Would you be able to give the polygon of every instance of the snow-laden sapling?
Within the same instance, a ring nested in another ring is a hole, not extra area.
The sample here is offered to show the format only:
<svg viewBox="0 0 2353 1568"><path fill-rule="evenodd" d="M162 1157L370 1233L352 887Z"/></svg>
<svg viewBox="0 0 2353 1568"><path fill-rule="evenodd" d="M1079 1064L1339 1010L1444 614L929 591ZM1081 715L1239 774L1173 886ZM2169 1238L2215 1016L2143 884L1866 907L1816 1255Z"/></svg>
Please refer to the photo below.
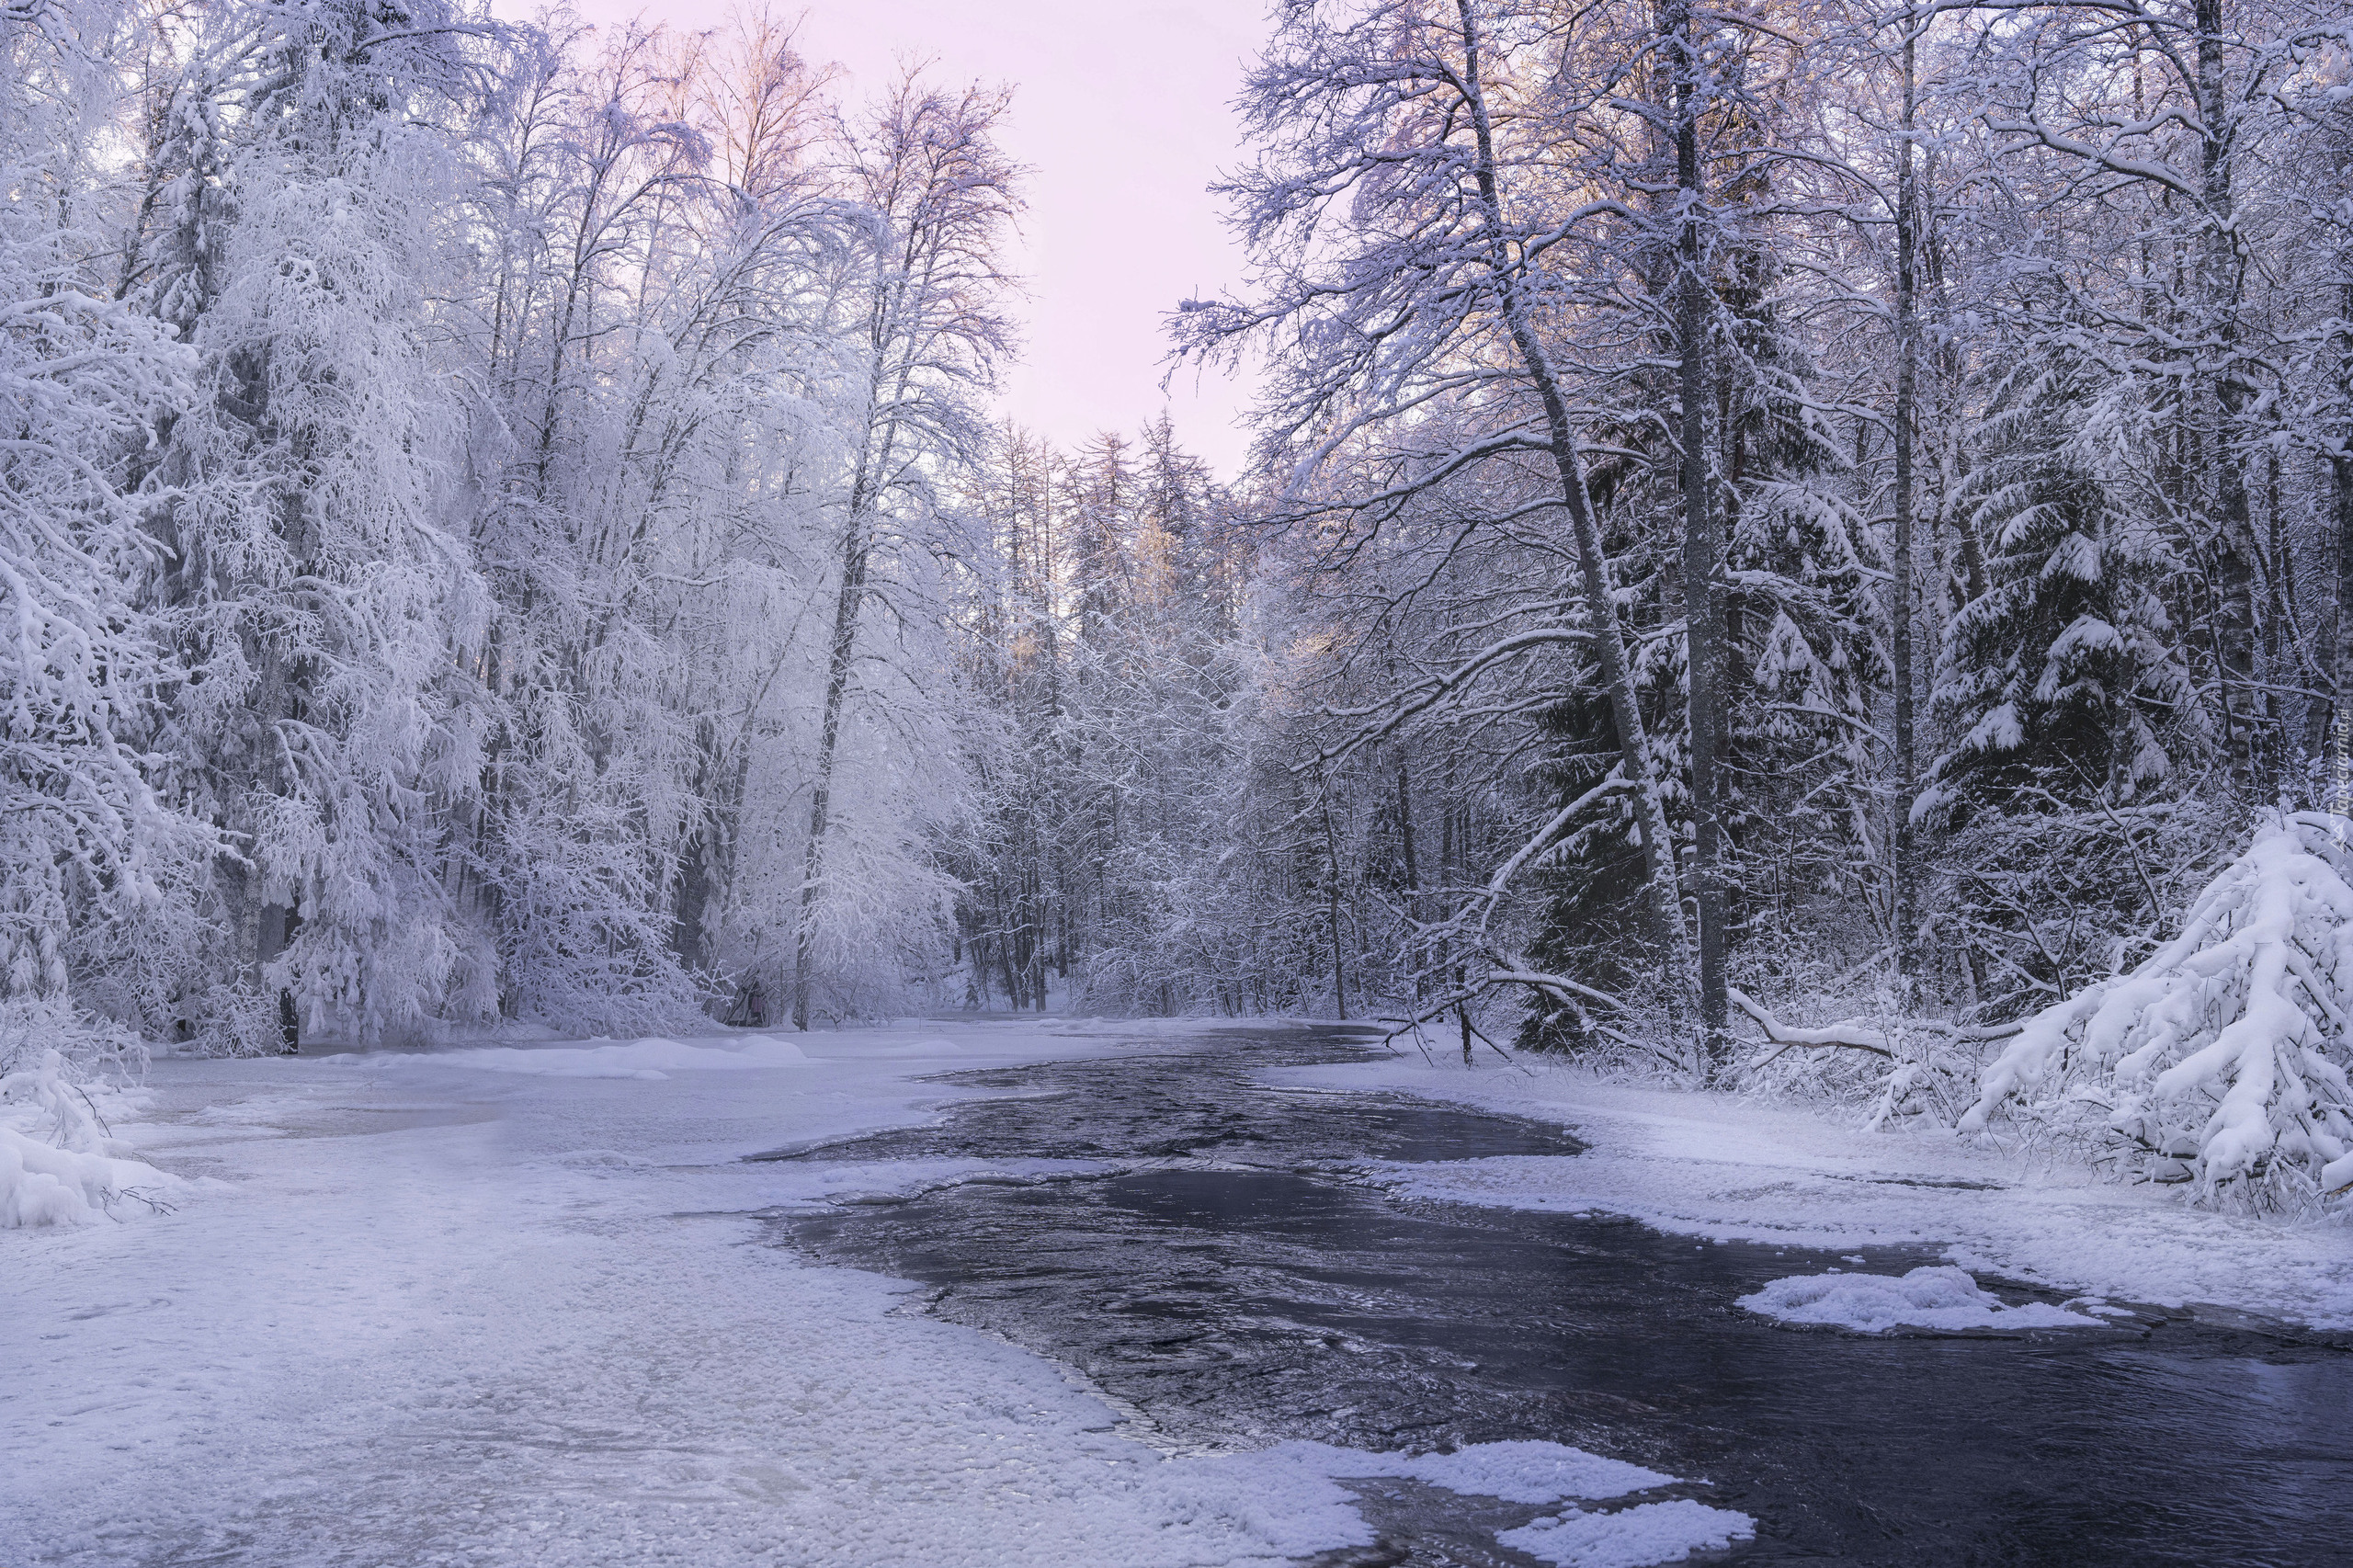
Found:
<svg viewBox="0 0 2353 1568"><path fill-rule="evenodd" d="M2250 848L2200 892L2178 937L2131 971L2095 983L2032 1017L1980 1076L1978 1100L1959 1120L1963 1133L1985 1133L1999 1120L2089 1144L2099 1158L2143 1180L2192 1184L2201 1199L2232 1199L2260 1209L2299 1209L2353 1187L2353 1087L2348 1087L2347 1021L2353 1006L2353 858L2342 839L2345 819L2313 813L2276 814L2258 830Z"/></svg>
<svg viewBox="0 0 2353 1568"><path fill-rule="evenodd" d="M126 1030L76 1015L54 999L17 997L0 1003L0 1229L74 1223L98 1218L122 1198L137 1199L154 1206L153 1190L172 1179L135 1159L112 1136L89 1090L97 1073L144 1060L143 1046Z"/></svg>

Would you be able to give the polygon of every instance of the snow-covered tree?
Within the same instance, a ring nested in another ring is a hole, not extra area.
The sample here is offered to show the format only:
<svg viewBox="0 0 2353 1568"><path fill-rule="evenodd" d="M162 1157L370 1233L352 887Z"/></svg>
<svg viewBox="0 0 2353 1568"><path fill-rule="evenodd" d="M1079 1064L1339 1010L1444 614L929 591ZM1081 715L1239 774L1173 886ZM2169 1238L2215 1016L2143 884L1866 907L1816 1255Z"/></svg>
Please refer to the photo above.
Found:
<svg viewBox="0 0 2353 1568"><path fill-rule="evenodd" d="M845 758L860 756L898 805L921 798L898 744L936 744L940 736L892 732L892 686L921 685L945 660L907 657L910 632L946 608L928 589L935 571L961 553L956 528L945 525L940 471L978 459L985 428L973 400L992 385L997 363L1012 346L1003 250L1018 204L1015 169L995 144L995 129L1010 101L1003 91L947 92L908 74L862 119L841 126L839 188L858 209L857 234L844 255L831 324L847 341L840 401L847 474L828 568L834 596L813 758L806 780L807 824L792 933L791 1014L797 1027L808 1027L824 969L843 970L839 939L858 930L879 936L871 896L912 893L925 882L918 843L900 835L919 818L902 815L858 824L836 805ZM874 608L892 616L892 631L860 649ZM946 885L934 881L930 892L944 914ZM896 905L922 909L920 894Z"/></svg>
<svg viewBox="0 0 2353 1568"><path fill-rule="evenodd" d="M483 368L467 438L472 542L498 605L483 660L493 709L479 801L469 808L461 892L494 957L483 978L500 1012L584 1028L670 1027L731 962L727 916L756 739L799 687L779 678L794 659L792 626L829 444L813 389L831 366L811 324L837 215L809 188L818 81L785 30L758 20L730 43L623 29L599 45L562 38L528 58L522 85L484 146L473 201L483 228L504 238L469 342Z"/></svg>
<svg viewBox="0 0 2353 1568"><path fill-rule="evenodd" d="M194 1013L236 1016L241 998L277 995L286 1028L345 1027L370 1036L424 1028L441 1017L467 945L442 879L444 801L466 790L479 741L466 654L478 646L491 607L447 505L455 429L430 299L452 267L455 150L431 117L465 118L475 98L474 23L446 8L353 4L218 7L198 58L233 60L202 106L176 91L160 156L183 149L191 161L170 182L176 222L161 235L159 309L174 312L201 355L198 399L175 423L159 474L172 487L161 533L170 556L153 588L185 665L167 733L183 789L236 847L216 862L227 1003L188 1002Z"/></svg>
<svg viewBox="0 0 2353 1568"><path fill-rule="evenodd" d="M1966 1133L2014 1127L2076 1142L2141 1180L2191 1183L2200 1197L2268 1209L2295 1209L2353 1187L2353 1051L2346 1038L2353 1005L2353 860L2344 846L2345 818L2296 812L2265 822L2248 850L2199 893L2177 936L2129 971L2095 983L2030 1017L1981 1074L1979 1098L1959 1122Z"/></svg>
<svg viewBox="0 0 2353 1568"><path fill-rule="evenodd" d="M166 328L108 298L106 210L88 149L107 132L120 98L96 60L117 17L97 7L81 14L82 32L63 14L0 17L0 1001L45 1000L56 1028L70 1028L74 995L152 1026L156 1000L134 968L189 934L178 909L205 843L158 779L165 764L150 748L170 664L154 619L137 597L153 557L135 489L167 422L188 396L192 360Z"/></svg>
<svg viewBox="0 0 2353 1568"><path fill-rule="evenodd" d="M2180 565L2150 517L2152 496L2136 483L2148 456L2129 390L2085 370L2057 350L2000 393L2001 408L1983 427L1990 457L1961 487L1973 533L1985 543L1985 588L1952 619L1933 698L1938 716L1959 740L1929 767L1931 782L1914 808L1919 815L1966 818L1978 806L2029 813L2066 801L2125 804L2161 788L2206 739L2160 588Z"/></svg>

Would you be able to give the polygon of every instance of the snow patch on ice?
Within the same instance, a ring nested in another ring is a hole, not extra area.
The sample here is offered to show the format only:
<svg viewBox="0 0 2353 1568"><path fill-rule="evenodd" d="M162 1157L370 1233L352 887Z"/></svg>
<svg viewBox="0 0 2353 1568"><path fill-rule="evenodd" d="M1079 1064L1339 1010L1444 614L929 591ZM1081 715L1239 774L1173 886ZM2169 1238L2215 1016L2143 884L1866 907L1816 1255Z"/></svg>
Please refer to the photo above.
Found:
<svg viewBox="0 0 2353 1568"><path fill-rule="evenodd" d="M825 1059L889 1060L965 1055L965 1047L953 1040L936 1037L914 1040L870 1038L848 1031L824 1035L819 1054Z"/></svg>
<svg viewBox="0 0 2353 1568"><path fill-rule="evenodd" d="M1258 1451L1164 1460L1159 1473L1207 1491L1244 1493L1236 1509L1251 1532L1279 1551L1299 1556L1340 1547L1371 1545L1376 1538L1336 1483L1374 1478L1413 1479L1455 1493L1529 1504L1604 1500L1671 1482L1671 1477L1549 1441L1510 1441L1468 1446L1450 1454L1376 1453L1295 1438ZM1608 1559L1631 1565L1668 1562L1708 1542L1694 1533L1677 1545L1661 1530L1652 1532L1660 1548L1653 1556ZM1726 1527L1743 1530L1752 1528L1745 1516L1724 1513Z"/></svg>
<svg viewBox="0 0 2353 1568"><path fill-rule="evenodd" d="M1641 1568L1677 1561L1695 1551L1724 1548L1756 1534L1751 1517L1684 1499L1645 1504L1613 1513L1572 1512L1497 1534L1499 1543L1563 1568Z"/></svg>
<svg viewBox="0 0 2353 1568"><path fill-rule="evenodd" d="M1534 1505L1605 1501L1675 1483L1676 1478L1627 1462L1548 1441L1517 1440L1467 1446L1447 1454L1374 1453L1303 1441L1284 1442L1248 1460L1262 1476L1289 1470L1324 1480L1411 1479L1454 1493ZM1594 1513L1574 1507L1496 1536L1499 1542L1550 1562L1584 1568L1647 1568L1754 1536L1755 1521L1747 1515L1684 1500L1643 1504L1618 1512Z"/></svg>
<svg viewBox="0 0 2353 1568"><path fill-rule="evenodd" d="M1967 1271L1953 1266L1924 1266L1899 1277L1836 1272L1777 1278L1736 1303L1751 1312L1791 1323L1837 1325L1871 1333L1902 1326L1953 1330L2100 1326L2099 1320L2040 1301L2007 1307L1997 1297L1982 1290Z"/></svg>
<svg viewBox="0 0 2353 1568"><path fill-rule="evenodd" d="M1327 1481L1392 1477L1414 1480L1454 1493L1538 1505L1609 1500L1674 1483L1675 1477L1552 1441L1517 1440L1467 1446L1447 1454L1372 1453L1302 1441L1286 1442L1249 1459L1262 1475L1289 1468ZM1496 1536L1501 1543L1552 1563L1587 1568L1647 1568L1754 1536L1755 1521L1747 1515L1683 1500L1643 1504L1616 1512L1589 1512L1574 1507Z"/></svg>
<svg viewBox="0 0 2353 1568"><path fill-rule="evenodd" d="M548 1165L592 1174L642 1174L653 1168L653 1162L642 1156L628 1154L608 1149L585 1149L561 1153L548 1157Z"/></svg>

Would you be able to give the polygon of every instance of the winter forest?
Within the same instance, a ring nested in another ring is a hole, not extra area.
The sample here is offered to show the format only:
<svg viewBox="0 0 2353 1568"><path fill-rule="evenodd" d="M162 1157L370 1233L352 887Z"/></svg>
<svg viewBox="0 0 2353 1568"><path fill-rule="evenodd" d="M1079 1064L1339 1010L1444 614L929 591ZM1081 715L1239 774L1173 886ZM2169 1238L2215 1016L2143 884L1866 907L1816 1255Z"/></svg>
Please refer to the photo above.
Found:
<svg viewBox="0 0 2353 1568"><path fill-rule="evenodd" d="M1249 152L1219 190L1253 270L1231 293L1165 302L1169 377L1256 376L1250 463L1215 473L1168 418L1064 449L996 416L992 389L1022 348L1023 286L1007 261L1028 175L1000 144L1018 95L936 63L855 95L776 12L714 31L496 17L463 0L6 0L0 13L0 1060L24 1082L154 1046L214 1055L480 1039L525 1024L579 1037L826 1026L953 1009L1370 1019L1404 1051L1561 1055L1620 1075L1850 1103L1877 1119L2048 1144L2226 1207L2304 1210L2353 1185L2353 22L2329 0L1929 0L1929 4L1278 0L1235 104Z"/></svg>

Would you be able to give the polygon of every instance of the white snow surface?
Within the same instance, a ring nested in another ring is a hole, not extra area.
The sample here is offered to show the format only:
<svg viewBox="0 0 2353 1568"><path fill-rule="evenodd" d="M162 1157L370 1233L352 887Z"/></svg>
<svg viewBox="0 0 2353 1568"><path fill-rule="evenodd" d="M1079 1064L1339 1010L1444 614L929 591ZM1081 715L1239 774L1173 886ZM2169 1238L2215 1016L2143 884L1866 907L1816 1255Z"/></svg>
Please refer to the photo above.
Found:
<svg viewBox="0 0 2353 1568"><path fill-rule="evenodd" d="M809 1061L801 1047L790 1039L753 1034L725 1044L690 1043L661 1037L603 1044L532 1047L494 1046L434 1052L385 1052L326 1057L331 1062L396 1069L409 1064L437 1070L454 1067L533 1075L663 1080L675 1071L745 1070L771 1068ZM948 1054L954 1047L939 1040Z"/></svg>
<svg viewBox="0 0 2353 1568"><path fill-rule="evenodd" d="M953 1179L1051 1180L1091 1168L1079 1162L910 1162L911 1168L744 1161L740 1155L926 1121L987 1092L916 1081L936 1071L1157 1048L1190 1026L1026 1021L701 1042L581 1042L547 1046L545 1072L515 1047L338 1058L157 1062L143 1120L115 1123L119 1141L174 1177L176 1209L0 1235L0 1562L146 1568L219 1561L247 1568L601 1567L1107 1567L1275 1563L1373 1540L1342 1479L1388 1474L1540 1505L1622 1497L1669 1478L1552 1443L1504 1443L1419 1459L1288 1442L1254 1454L1169 1457L1051 1361L918 1312L911 1286L865 1273L809 1266L767 1241L756 1213ZM1713 1536L1667 1529L1643 1537L1668 1561Z"/></svg>
<svg viewBox="0 0 2353 1568"><path fill-rule="evenodd" d="M2031 1301L2011 1307L1981 1288L1965 1269L1948 1265L1917 1267L1900 1276L1839 1272L1779 1278L1736 1302L1753 1312L1791 1323L1836 1325L1870 1333L1904 1326L1961 1331L2101 1326L2100 1320L2044 1302Z"/></svg>
<svg viewBox="0 0 2353 1568"><path fill-rule="evenodd" d="M1643 1568L1701 1550L1721 1549L1754 1536L1754 1524L1748 1516L1681 1499L1644 1504L1609 1513L1574 1511L1497 1534L1501 1543L1563 1568Z"/></svg>
<svg viewBox="0 0 2353 1568"><path fill-rule="evenodd" d="M1607 1081L1577 1067L1524 1055L1510 1064L1484 1052L1471 1071L1442 1052L1427 1062L1407 1044L1403 1054L1272 1075L1300 1086L1389 1090L1494 1109L1563 1127L1591 1146L1580 1156L1519 1156L1376 1168L1381 1182L1404 1196L1538 1210L1608 1212L1637 1219L1669 1233L1851 1253L1859 1245L1933 1246L1961 1268L2125 1302L2250 1315L2330 1330L2353 1329L2353 1227L2340 1222L2267 1219L2191 1207L2180 1189L2112 1183L2067 1160L2027 1160L1929 1131L1863 1131L1851 1111Z"/></svg>

